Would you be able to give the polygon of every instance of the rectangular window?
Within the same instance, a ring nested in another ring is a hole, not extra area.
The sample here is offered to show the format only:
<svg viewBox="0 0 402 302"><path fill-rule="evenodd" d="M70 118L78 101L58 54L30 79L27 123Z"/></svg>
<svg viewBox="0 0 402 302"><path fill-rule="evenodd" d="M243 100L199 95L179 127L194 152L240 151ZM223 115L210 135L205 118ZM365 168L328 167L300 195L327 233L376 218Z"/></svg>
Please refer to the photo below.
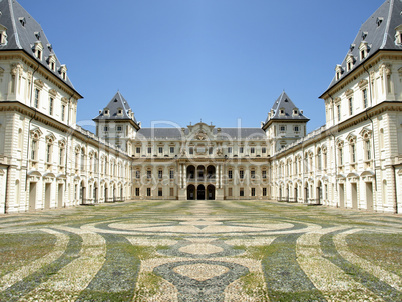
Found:
<svg viewBox="0 0 402 302"><path fill-rule="evenodd" d="M253 188L251 190L251 194L254 198L256 195L256 190L257 189Z"/></svg>
<svg viewBox="0 0 402 302"><path fill-rule="evenodd" d="M104 126L104 131L107 132L108 131L108 127L106 126Z"/></svg>
<svg viewBox="0 0 402 302"><path fill-rule="evenodd" d="M35 140L32 141L31 152L31 160L35 160L36 159L36 155L37 141Z"/></svg>
<svg viewBox="0 0 402 302"><path fill-rule="evenodd" d="M255 179L255 173L256 175L255 170L252 170L251 173L251 178L254 179Z"/></svg>
<svg viewBox="0 0 402 302"><path fill-rule="evenodd" d="M49 100L49 115L53 115L53 106L54 100L55 99L51 98Z"/></svg>
<svg viewBox="0 0 402 302"><path fill-rule="evenodd" d="M228 172L228 177L229 179L233 179L233 172L234 171L230 170Z"/></svg>
<svg viewBox="0 0 402 302"><path fill-rule="evenodd" d="M64 161L64 148L60 148L59 151L59 165L62 166Z"/></svg>
<svg viewBox="0 0 402 302"><path fill-rule="evenodd" d="M245 193L244 195L244 188L240 188L240 196L243 197L244 197Z"/></svg>
<svg viewBox="0 0 402 302"><path fill-rule="evenodd" d="M160 147L159 146L158 151L160 154L163 153L163 149L164 148Z"/></svg>
<svg viewBox="0 0 402 302"><path fill-rule="evenodd" d="M39 99L40 93L39 89L36 88L35 90L34 97L34 107L37 108L39 107Z"/></svg>
<svg viewBox="0 0 402 302"><path fill-rule="evenodd" d="M338 123L341 119L341 106L339 105L337 105L337 113Z"/></svg>
<svg viewBox="0 0 402 302"><path fill-rule="evenodd" d="M252 147L251 150L251 154L254 154L255 152L255 147Z"/></svg>
<svg viewBox="0 0 402 302"><path fill-rule="evenodd" d="M136 179L139 179L140 177L140 171L136 170L135 173Z"/></svg>
<svg viewBox="0 0 402 302"><path fill-rule="evenodd" d="M190 147L189 150L189 154L191 154L192 156L193 152L193 147Z"/></svg>
<svg viewBox="0 0 402 302"><path fill-rule="evenodd" d="M140 194L140 189L139 188L135 188L135 196L139 196Z"/></svg>
<svg viewBox="0 0 402 302"><path fill-rule="evenodd" d="M152 148L150 147L147 148L147 153L150 154L151 154L152 150Z"/></svg>
<svg viewBox="0 0 402 302"><path fill-rule="evenodd" d="M266 147L263 147L262 149L262 153L265 154L267 151Z"/></svg>
<svg viewBox="0 0 402 302"><path fill-rule="evenodd" d="M170 153L174 153L175 151L174 150L175 148L174 147L170 147Z"/></svg>
<svg viewBox="0 0 402 302"><path fill-rule="evenodd" d="M170 179L174 179L174 170L170 170L170 171L169 175Z"/></svg>
<svg viewBox="0 0 402 302"><path fill-rule="evenodd" d="M151 195L151 188L147 188L147 197L150 197Z"/></svg>
<svg viewBox="0 0 402 302"><path fill-rule="evenodd" d="M349 98L349 114L352 115L353 115L353 98Z"/></svg>
<svg viewBox="0 0 402 302"><path fill-rule="evenodd" d="M286 127L284 126L280 126L280 130L281 132L285 132L286 131Z"/></svg>
<svg viewBox="0 0 402 302"><path fill-rule="evenodd" d="M368 100L367 93L367 89L365 89L362 91L363 97L363 104L364 108L367 108L368 106Z"/></svg>
<svg viewBox="0 0 402 302"><path fill-rule="evenodd" d="M366 156L367 160L371 160L371 145L370 140L366 140L365 142L366 150Z"/></svg>
<svg viewBox="0 0 402 302"><path fill-rule="evenodd" d="M47 145L46 154L46 162L49 163L51 162L51 145L49 144Z"/></svg>
<svg viewBox="0 0 402 302"><path fill-rule="evenodd" d="M263 196L267 196L267 188L263 188Z"/></svg>
<svg viewBox="0 0 402 302"><path fill-rule="evenodd" d="M117 131L120 132L122 131L122 127L121 126L117 126Z"/></svg>
<svg viewBox="0 0 402 302"><path fill-rule="evenodd" d="M355 163L356 161L356 155L355 148L355 144L352 144L351 147L351 159L352 163Z"/></svg>
<svg viewBox="0 0 402 302"><path fill-rule="evenodd" d="M161 179L162 179L163 172L161 171L163 170L159 170L158 173L158 178Z"/></svg>
<svg viewBox="0 0 402 302"><path fill-rule="evenodd" d="M297 126L294 127L294 132L299 132L299 127Z"/></svg>
<svg viewBox="0 0 402 302"><path fill-rule="evenodd" d="M213 153L213 147L210 147L209 150L209 154L212 155Z"/></svg>
<svg viewBox="0 0 402 302"><path fill-rule="evenodd" d="M65 105L62 105L61 108L61 119L64 123L65 115Z"/></svg>
<svg viewBox="0 0 402 302"><path fill-rule="evenodd" d="M136 152L138 155L141 151L141 148L140 147L136 147Z"/></svg>
<svg viewBox="0 0 402 302"><path fill-rule="evenodd" d="M147 179L151 179L151 171L149 170L147 170Z"/></svg>
<svg viewBox="0 0 402 302"><path fill-rule="evenodd" d="M228 147L228 153L231 154L232 152L232 147Z"/></svg>
<svg viewBox="0 0 402 302"><path fill-rule="evenodd" d="M170 195L171 197L174 196L174 188L170 188Z"/></svg>
<svg viewBox="0 0 402 302"><path fill-rule="evenodd" d="M240 170L240 179L244 179L244 170Z"/></svg>
<svg viewBox="0 0 402 302"><path fill-rule="evenodd" d="M162 188L158 188L158 197L162 197Z"/></svg>
<svg viewBox="0 0 402 302"><path fill-rule="evenodd" d="M244 153L244 147L240 147L240 153Z"/></svg>
<svg viewBox="0 0 402 302"><path fill-rule="evenodd" d="M268 171L264 170L262 172L262 178L265 179L267 178L267 172Z"/></svg>

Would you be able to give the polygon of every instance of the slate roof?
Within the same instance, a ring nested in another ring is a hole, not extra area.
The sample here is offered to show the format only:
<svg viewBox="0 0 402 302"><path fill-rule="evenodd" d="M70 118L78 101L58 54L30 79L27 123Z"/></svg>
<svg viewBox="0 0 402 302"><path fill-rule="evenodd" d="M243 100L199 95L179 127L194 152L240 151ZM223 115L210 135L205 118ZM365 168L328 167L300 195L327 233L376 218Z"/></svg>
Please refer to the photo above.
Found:
<svg viewBox="0 0 402 302"><path fill-rule="evenodd" d="M67 75L65 82L62 78L59 71L61 64L56 55L56 66L55 71L51 70L47 60L51 54L55 55L55 54L52 47L39 23L15 0L4 0L0 2L0 24L6 27L7 39L7 43L0 45L0 51L22 50L46 68L75 91L74 87ZM38 40L43 44L42 60L39 60L34 54L33 47Z"/></svg>
<svg viewBox="0 0 402 302"><path fill-rule="evenodd" d="M343 72L339 80L337 80L335 75L330 84L327 91L332 88L335 84L343 79L376 53L381 50L402 50L402 46L395 43L396 26L397 27L402 24L402 18L401 14L402 8L402 0L386 0L361 27L346 56L341 65ZM368 42L369 50L367 57L361 60L359 47L363 41ZM352 54L355 60L353 68L348 71L347 68L347 57Z"/></svg>
<svg viewBox="0 0 402 302"><path fill-rule="evenodd" d="M266 137L265 132L260 128L220 128L220 137L227 140L234 139L262 139ZM138 132L139 137L146 139L182 139L182 132L180 128L141 128ZM184 135L189 135L189 129L185 127L184 131ZM213 134L218 134L218 129L214 128Z"/></svg>
<svg viewBox="0 0 402 302"><path fill-rule="evenodd" d="M111 100L104 109L108 109L110 114L106 115L104 114L104 110L96 117L92 120L97 121L105 121L109 120L111 121L122 120L120 121L128 120L133 122L138 129L140 128L136 120L133 112L130 107L128 103L125 99L120 92L117 92ZM118 113L118 109L122 109L122 113L120 116ZM132 112L132 117L130 116L131 114Z"/></svg>
<svg viewBox="0 0 402 302"><path fill-rule="evenodd" d="M275 120L279 121L282 120L288 121L289 120L294 120L306 122L310 120L302 114L286 93L284 90L272 107L271 112L273 114L270 118L269 114L263 126L263 129L270 121ZM297 108L298 114L294 115L292 111ZM284 109L284 114L280 114L280 109Z"/></svg>

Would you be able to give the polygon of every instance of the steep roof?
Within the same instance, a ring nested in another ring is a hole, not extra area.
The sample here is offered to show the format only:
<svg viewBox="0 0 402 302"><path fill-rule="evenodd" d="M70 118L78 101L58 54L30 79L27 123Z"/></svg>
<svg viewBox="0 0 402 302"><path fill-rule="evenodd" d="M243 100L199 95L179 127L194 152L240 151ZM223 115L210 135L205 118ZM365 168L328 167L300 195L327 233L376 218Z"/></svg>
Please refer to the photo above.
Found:
<svg viewBox="0 0 402 302"><path fill-rule="evenodd" d="M0 24L6 27L7 41L5 44L0 44L0 51L22 50L51 72L75 91L75 90L68 76L64 81L61 74L59 71L62 65L55 54L52 47L39 23L15 0L4 0L0 2ZM34 52L34 44L39 41L42 43L43 48L42 53L42 61L35 57ZM56 66L55 71L51 70L48 61L49 55L54 55L56 60Z"/></svg>
<svg viewBox="0 0 402 302"><path fill-rule="evenodd" d="M264 139L266 136L264 131L260 128L219 128L220 130L219 134L223 140L237 139L241 138L242 139ZM138 131L138 134L144 138L149 139L181 139L182 135L189 135L189 129L187 128L184 129L184 134L182 134L181 128L143 128ZM218 134L218 129L216 127L213 131L214 135Z"/></svg>
<svg viewBox="0 0 402 302"><path fill-rule="evenodd" d="M293 120L302 121L306 122L310 120L303 115L296 105L292 101L284 90L282 93L273 105L269 114L264 124L263 129L270 121L275 120L279 121L282 120L286 121ZM297 110L297 114L293 114L295 109ZM280 111L283 110L283 113Z"/></svg>
<svg viewBox="0 0 402 302"><path fill-rule="evenodd" d="M336 74L330 84L327 91L353 71L380 50L402 50L402 46L395 43L396 27L402 24L402 18L401 14L402 8L402 4L401 0L386 0L361 27L346 56L341 65L342 75L337 81ZM369 50L367 56L361 60L359 46L363 43L367 43ZM347 60L350 55L352 55L354 59L353 69L347 71Z"/></svg>
<svg viewBox="0 0 402 302"><path fill-rule="evenodd" d="M134 114L128 103L119 91L118 91L104 109L108 109L110 113L106 115L104 110L96 117L92 120L97 121L111 121L122 120L120 121L126 120L130 121L134 123L136 128L140 128L134 116ZM121 114L118 113L118 110L121 110Z"/></svg>

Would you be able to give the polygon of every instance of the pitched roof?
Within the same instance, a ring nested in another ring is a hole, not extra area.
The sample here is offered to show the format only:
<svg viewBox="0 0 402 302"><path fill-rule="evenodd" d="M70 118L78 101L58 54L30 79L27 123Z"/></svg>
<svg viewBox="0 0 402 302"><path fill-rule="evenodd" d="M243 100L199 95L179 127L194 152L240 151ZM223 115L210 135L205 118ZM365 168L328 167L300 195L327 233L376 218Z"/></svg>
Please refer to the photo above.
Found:
<svg viewBox="0 0 402 302"><path fill-rule="evenodd" d="M366 61L376 53L381 50L402 50L402 46L395 43L396 26L397 27L402 24L402 19L401 14L402 8L402 4L401 0L386 0L361 27L346 56L341 65L342 71L341 77L337 80L335 75L330 84L327 91L332 88L335 84L343 79L355 69ZM369 52L365 58L361 59L359 47L362 42L367 44L369 48ZM355 59L352 70L347 70L347 60L350 55Z"/></svg>
<svg viewBox="0 0 402 302"><path fill-rule="evenodd" d="M6 43L0 45L0 51L22 50L46 68L75 91L75 90L68 76L64 81L59 70L62 65L57 58L50 43L47 38L41 26L16 0L4 0L0 2L0 24L6 27L7 39ZM42 61L35 57L34 52L34 44L39 41L42 43L43 48L42 53ZM55 71L52 71L48 63L48 59L51 54L55 56L56 62L56 66Z"/></svg>
<svg viewBox="0 0 402 302"><path fill-rule="evenodd" d="M145 139L180 139L184 136L189 134L189 129L187 128L184 129L184 134L182 132L180 128L143 128L138 131L139 137L143 137ZM219 137L224 140L239 139L239 138L244 139L262 139L266 137L265 132L260 128L220 128ZM218 129L214 128L213 132L216 136L218 133Z"/></svg>
<svg viewBox="0 0 402 302"><path fill-rule="evenodd" d="M302 113L295 105L284 90L272 107L270 112L264 124L263 129L270 121L275 120L279 121L282 120L293 120L304 121L306 122L310 120L302 114ZM297 114L293 114L295 109L297 110ZM280 112L283 110L283 113Z"/></svg>
<svg viewBox="0 0 402 302"><path fill-rule="evenodd" d="M140 128L134 116L134 114L128 103L119 91L118 91L104 109L108 108L109 114L106 115L104 110L96 117L92 120L100 121L101 120L105 121L126 120L132 121L138 129ZM118 110L121 110L121 114L118 113Z"/></svg>

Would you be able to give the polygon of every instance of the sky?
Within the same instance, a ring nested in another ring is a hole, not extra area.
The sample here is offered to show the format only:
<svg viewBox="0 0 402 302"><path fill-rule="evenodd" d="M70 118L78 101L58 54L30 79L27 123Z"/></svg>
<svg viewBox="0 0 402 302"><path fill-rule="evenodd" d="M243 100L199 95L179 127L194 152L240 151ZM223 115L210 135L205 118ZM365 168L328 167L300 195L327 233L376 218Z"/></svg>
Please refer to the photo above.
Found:
<svg viewBox="0 0 402 302"><path fill-rule="evenodd" d="M285 91L298 108L310 119L307 128L309 132L325 124L325 114L324 101L318 98L328 87L335 73L335 66L342 62L362 23L368 19L384 1L378 0L290 0L286 1L254 0L72 0L66 1L44 0L17 0L21 5L40 23L58 58L68 69L68 75L75 88L84 98L78 101L77 123L92 131L92 121L114 96L118 90L128 102L142 127L178 125L182 127L202 121L220 127L260 127L277 98Z"/></svg>

